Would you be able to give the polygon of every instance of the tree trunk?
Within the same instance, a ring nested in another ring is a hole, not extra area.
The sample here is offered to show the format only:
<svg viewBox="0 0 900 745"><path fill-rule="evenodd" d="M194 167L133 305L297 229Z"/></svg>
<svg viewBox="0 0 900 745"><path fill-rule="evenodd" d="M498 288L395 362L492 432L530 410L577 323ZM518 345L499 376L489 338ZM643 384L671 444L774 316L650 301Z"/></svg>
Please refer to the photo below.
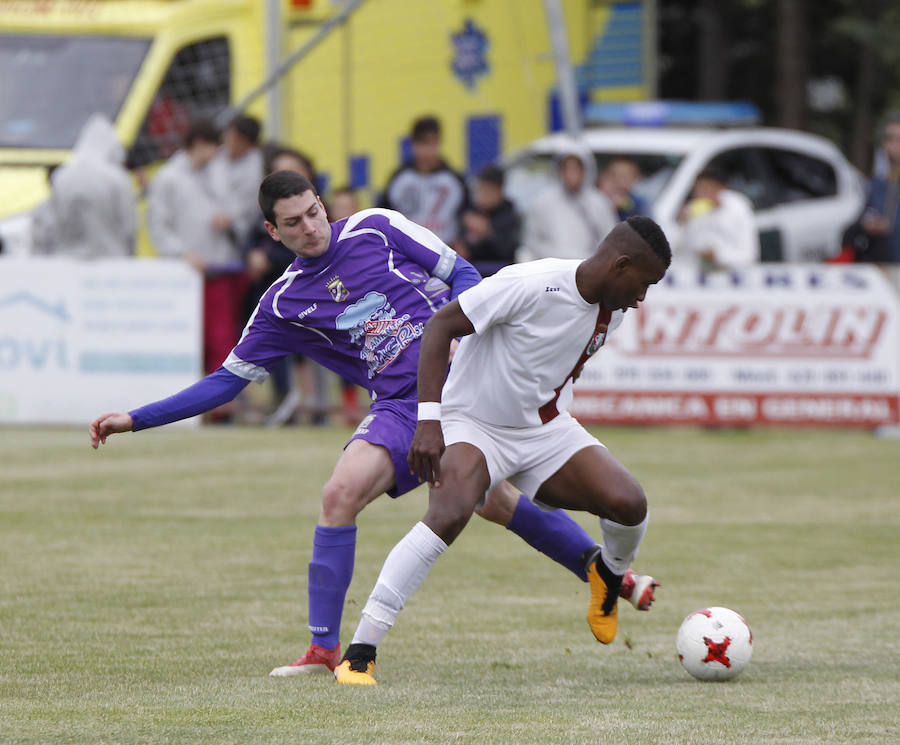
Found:
<svg viewBox="0 0 900 745"><path fill-rule="evenodd" d="M726 30L722 12L722 3L718 0L701 0L697 13L697 20L699 31L697 83L698 96L699 100L721 100L727 97L728 77L728 62Z"/></svg>
<svg viewBox="0 0 900 745"><path fill-rule="evenodd" d="M851 135L850 158L854 165L864 173L868 173L871 169L872 115L872 101L876 72L876 61L873 43L869 42L861 44L860 55L855 88L856 94L852 101L853 115Z"/></svg>
<svg viewBox="0 0 900 745"><path fill-rule="evenodd" d="M804 129L807 121L806 88L808 73L807 66L805 22L806 15L805 0L777 0L776 11L777 54L776 77L778 121L781 126L790 128Z"/></svg>

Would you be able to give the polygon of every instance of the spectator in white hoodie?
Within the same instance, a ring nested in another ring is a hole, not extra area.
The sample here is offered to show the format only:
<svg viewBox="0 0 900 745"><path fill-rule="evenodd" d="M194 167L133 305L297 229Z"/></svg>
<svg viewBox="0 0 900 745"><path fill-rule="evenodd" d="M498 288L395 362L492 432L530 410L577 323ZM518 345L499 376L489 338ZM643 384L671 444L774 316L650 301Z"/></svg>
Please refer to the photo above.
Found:
<svg viewBox="0 0 900 745"><path fill-rule="evenodd" d="M131 178L124 166L125 151L109 119L101 114L93 114L79 133L71 159L54 170L50 179L51 194L49 199L36 210L33 222L36 253L47 253L85 258L128 256L134 253L137 224L136 198Z"/></svg>
<svg viewBox="0 0 900 745"><path fill-rule="evenodd" d="M603 239L618 221L613 205L607 197L596 188L596 164L592 153L578 142L572 141L570 145L557 159L558 177L557 182L537 196L527 211L522 245L515 255L518 262L545 258L585 259L594 254Z"/></svg>

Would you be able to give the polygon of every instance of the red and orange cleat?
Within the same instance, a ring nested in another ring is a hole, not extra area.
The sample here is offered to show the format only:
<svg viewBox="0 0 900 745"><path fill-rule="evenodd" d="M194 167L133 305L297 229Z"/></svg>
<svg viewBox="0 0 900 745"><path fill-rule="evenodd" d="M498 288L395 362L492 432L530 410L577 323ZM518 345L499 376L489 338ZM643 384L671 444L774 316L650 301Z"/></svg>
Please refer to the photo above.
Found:
<svg viewBox="0 0 900 745"><path fill-rule="evenodd" d="M341 661L340 644L336 645L334 649L329 650L312 643L305 654L289 665L277 667L270 672L271 677L289 677L310 674L332 673Z"/></svg>
<svg viewBox="0 0 900 745"><path fill-rule="evenodd" d="M624 575L619 592L619 597L628 601L639 611L647 611L655 600L654 591L661 584L649 575L642 575L629 568Z"/></svg>

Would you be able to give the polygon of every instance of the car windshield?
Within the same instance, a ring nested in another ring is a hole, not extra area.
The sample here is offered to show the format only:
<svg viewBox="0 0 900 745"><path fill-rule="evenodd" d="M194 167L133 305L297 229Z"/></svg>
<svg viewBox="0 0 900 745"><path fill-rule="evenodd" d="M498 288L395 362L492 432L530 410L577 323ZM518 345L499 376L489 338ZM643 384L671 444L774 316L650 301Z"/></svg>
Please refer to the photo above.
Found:
<svg viewBox="0 0 900 745"><path fill-rule="evenodd" d="M608 152L594 152L597 163L598 174L611 159L628 158L638 166L642 176L632 189L651 206L660 194L684 156L680 153ZM525 209L539 192L553 183L554 177L556 156L548 153L526 153L510 163L506 174L505 189L508 196L521 209Z"/></svg>
<svg viewBox="0 0 900 745"><path fill-rule="evenodd" d="M111 121L115 120L151 43L147 38L55 35L0 35L0 147L21 148L72 148L85 121L94 113L104 113Z"/></svg>

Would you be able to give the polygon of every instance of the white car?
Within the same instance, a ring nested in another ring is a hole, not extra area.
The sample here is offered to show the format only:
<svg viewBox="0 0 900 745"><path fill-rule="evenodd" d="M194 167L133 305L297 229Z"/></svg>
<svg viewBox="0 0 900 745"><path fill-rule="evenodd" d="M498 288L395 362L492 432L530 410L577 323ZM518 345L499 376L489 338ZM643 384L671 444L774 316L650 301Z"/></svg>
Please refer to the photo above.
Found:
<svg viewBox="0 0 900 745"><path fill-rule="evenodd" d="M697 175L710 164L728 174L728 187L743 192L753 201L760 237L762 261L819 262L838 253L843 232L862 212L865 197L862 177L833 143L821 137L796 131L771 128L603 128L584 130L582 140L595 155L600 169L612 156L628 156L639 165L644 177L634 191L649 204L648 213L659 223L674 246L682 230L676 218L689 197ZM507 159L506 193L525 212L531 200L552 179L556 156L572 143L564 133L545 136Z"/></svg>

